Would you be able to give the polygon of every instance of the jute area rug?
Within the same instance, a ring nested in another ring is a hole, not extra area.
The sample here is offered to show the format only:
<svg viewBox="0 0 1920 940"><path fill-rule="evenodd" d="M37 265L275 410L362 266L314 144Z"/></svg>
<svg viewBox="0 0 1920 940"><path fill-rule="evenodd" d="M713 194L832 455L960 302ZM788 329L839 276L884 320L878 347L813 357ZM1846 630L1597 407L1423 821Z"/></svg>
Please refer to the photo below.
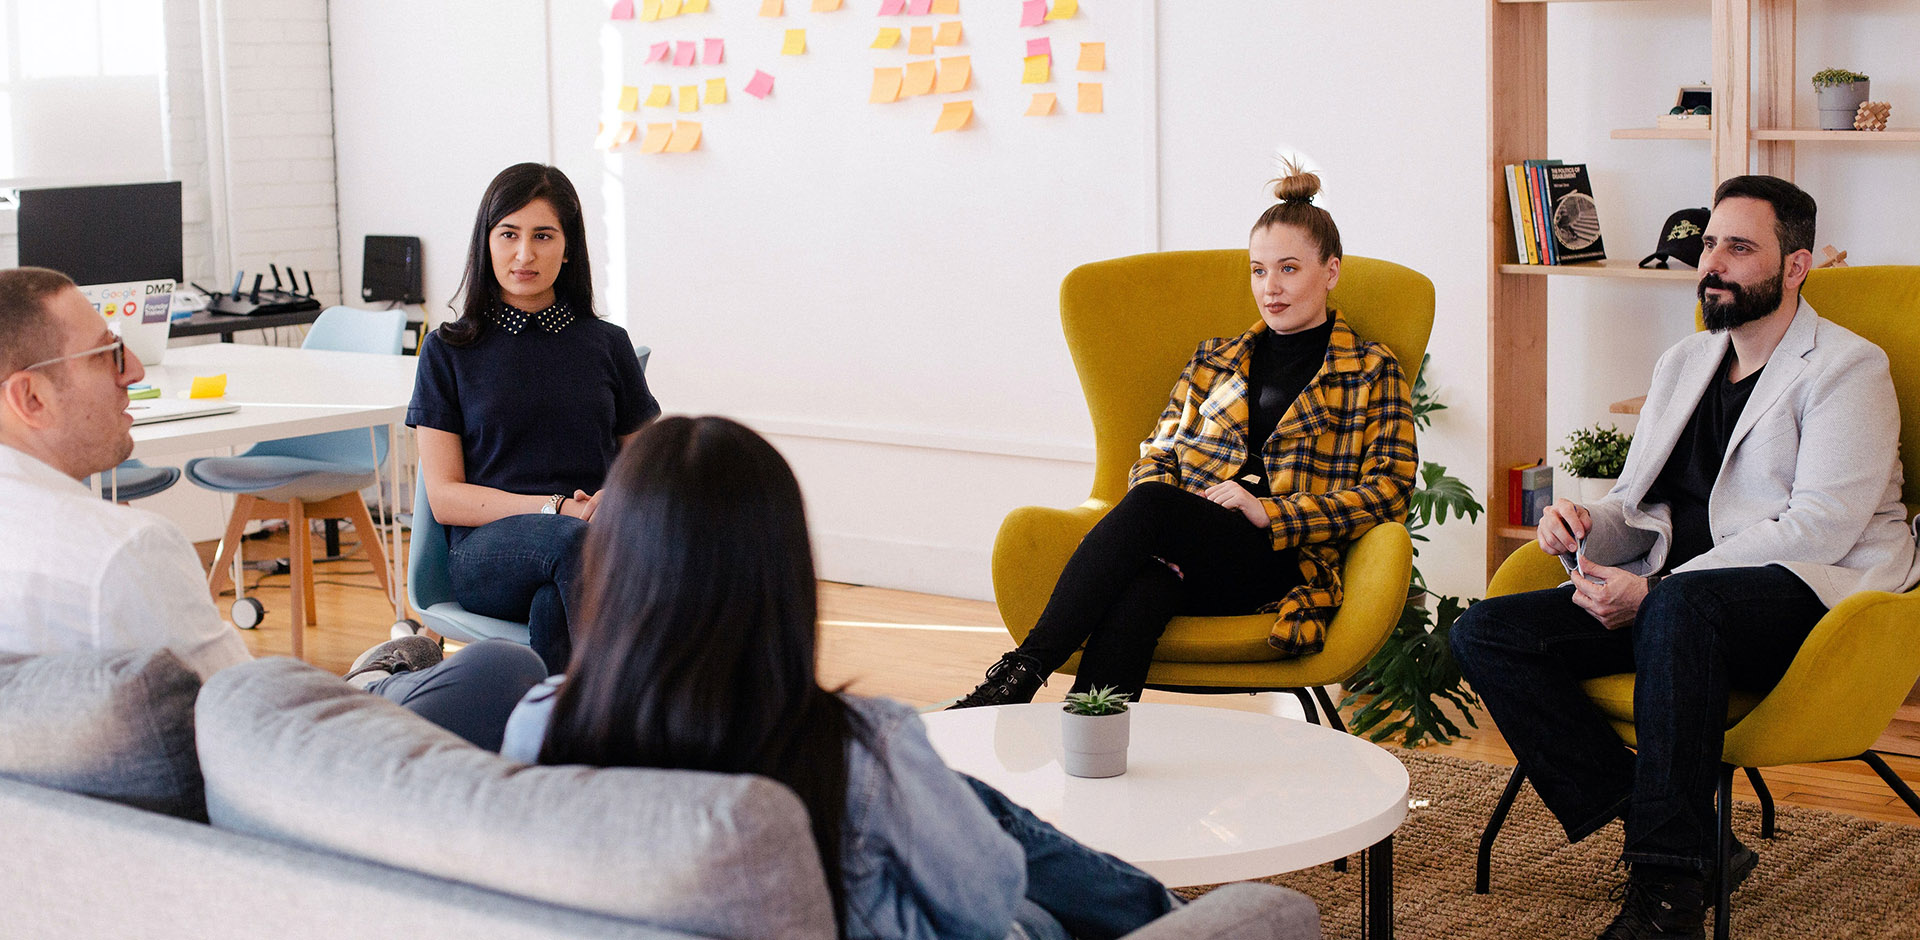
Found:
<svg viewBox="0 0 1920 940"><path fill-rule="evenodd" d="M1625 869L1613 867L1622 846L1619 823L1573 846L1529 787L1524 788L1494 847L1491 894L1473 894L1474 859L1480 834L1510 772L1509 768L1430 753L1394 750L1410 772L1412 798L1428 804L1412 810L1393 840L1396 938L1497 938L1501 940L1596 937L1619 909L1608 893L1625 879ZM1745 940L1780 938L1920 938L1920 827L1873 822L1826 811L1778 805L1775 840L1759 839L1759 805L1736 802L1734 834L1759 852L1759 868L1733 896L1731 936ZM1267 879L1311 896L1320 907L1323 935L1329 940L1360 937L1360 868L1357 856L1344 874L1328 865Z"/></svg>

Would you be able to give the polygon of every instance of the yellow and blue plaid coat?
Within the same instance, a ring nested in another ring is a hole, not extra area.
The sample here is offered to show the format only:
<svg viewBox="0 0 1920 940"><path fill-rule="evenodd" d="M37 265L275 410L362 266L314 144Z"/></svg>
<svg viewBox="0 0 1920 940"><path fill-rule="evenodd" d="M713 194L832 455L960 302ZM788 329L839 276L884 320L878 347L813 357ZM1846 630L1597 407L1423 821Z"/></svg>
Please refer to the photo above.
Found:
<svg viewBox="0 0 1920 940"><path fill-rule="evenodd" d="M1379 522L1405 520L1418 463L1409 383L1391 352L1381 343L1362 341L1334 310L1334 323L1324 364L1285 413L1261 453L1273 497L1264 499L1274 550L1296 547L1304 583L1260 611L1279 614L1268 644L1290 656L1317 652L1323 647L1326 627L1343 599L1339 570L1345 546ZM1235 475L1249 457L1247 371L1255 338L1267 328L1263 320L1241 335L1204 340L1176 384L1152 437L1142 444L1142 455L1129 472L1129 487L1149 480L1168 483L1197 494Z"/></svg>

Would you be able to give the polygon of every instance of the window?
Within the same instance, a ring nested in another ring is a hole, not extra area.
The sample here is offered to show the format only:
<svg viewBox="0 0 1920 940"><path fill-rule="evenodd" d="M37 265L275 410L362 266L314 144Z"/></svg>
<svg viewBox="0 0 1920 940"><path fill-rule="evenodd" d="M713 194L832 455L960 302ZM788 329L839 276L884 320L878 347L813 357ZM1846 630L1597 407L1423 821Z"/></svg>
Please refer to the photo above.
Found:
<svg viewBox="0 0 1920 940"><path fill-rule="evenodd" d="M0 0L0 184L34 186L65 185L163 179L167 174L163 94L168 46L160 0Z"/></svg>

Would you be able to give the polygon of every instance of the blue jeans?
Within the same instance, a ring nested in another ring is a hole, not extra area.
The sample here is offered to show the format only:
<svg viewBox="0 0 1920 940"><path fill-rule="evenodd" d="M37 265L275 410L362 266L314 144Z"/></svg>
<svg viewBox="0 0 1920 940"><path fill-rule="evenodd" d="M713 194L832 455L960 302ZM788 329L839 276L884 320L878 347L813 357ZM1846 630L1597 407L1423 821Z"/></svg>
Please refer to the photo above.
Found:
<svg viewBox="0 0 1920 940"><path fill-rule="evenodd" d="M492 639L470 644L431 669L400 673L367 685L367 691L392 701L479 747L499 752L507 719L521 698L547 675L544 663L530 649L510 640Z"/></svg>
<svg viewBox="0 0 1920 940"><path fill-rule="evenodd" d="M1163 884L1127 862L1083 845L1032 814L989 785L962 774L1003 829L1020 843L1026 853L1028 882L1026 901L1016 913L1016 921L1032 938L1061 937L1061 926L1080 940L1102 940L1123 936L1170 911L1174 901Z"/></svg>
<svg viewBox="0 0 1920 940"><path fill-rule="evenodd" d="M1451 646L1463 672L1511 747L1523 771L1574 842L1626 815L1624 860L1708 871L1718 852L1714 806L1730 689L1765 693L1779 681L1810 631L1827 609L1801 579L1778 565L1675 573L1660 582L1644 601L1632 626L1610 631L1572 601L1571 586L1486 599L1472 606L1451 629ZM1636 753L1628 749L1579 685L1585 679L1633 671Z"/></svg>
<svg viewBox="0 0 1920 940"><path fill-rule="evenodd" d="M449 552L449 573L455 599L466 610L489 617L528 624L531 648L543 659L550 674L564 673L571 653L569 612L588 523L565 515L522 514L507 517L471 530Z"/></svg>

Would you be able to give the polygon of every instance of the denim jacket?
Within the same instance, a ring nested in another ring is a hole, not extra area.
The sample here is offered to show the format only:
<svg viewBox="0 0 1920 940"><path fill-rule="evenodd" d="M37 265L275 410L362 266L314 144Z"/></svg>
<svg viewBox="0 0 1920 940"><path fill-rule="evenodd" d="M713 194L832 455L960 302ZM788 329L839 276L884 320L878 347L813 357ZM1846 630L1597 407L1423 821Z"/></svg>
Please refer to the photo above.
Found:
<svg viewBox="0 0 1920 940"><path fill-rule="evenodd" d="M947 767L931 746L917 712L901 702L844 694L856 732L847 750L848 781L840 863L846 898L846 936L855 940L935 940L940 937L1000 940L1013 930L1016 908L1027 890L1024 850L995 820L961 775ZM562 676L553 677L528 692L508 720L501 752L507 759L536 762Z"/></svg>

